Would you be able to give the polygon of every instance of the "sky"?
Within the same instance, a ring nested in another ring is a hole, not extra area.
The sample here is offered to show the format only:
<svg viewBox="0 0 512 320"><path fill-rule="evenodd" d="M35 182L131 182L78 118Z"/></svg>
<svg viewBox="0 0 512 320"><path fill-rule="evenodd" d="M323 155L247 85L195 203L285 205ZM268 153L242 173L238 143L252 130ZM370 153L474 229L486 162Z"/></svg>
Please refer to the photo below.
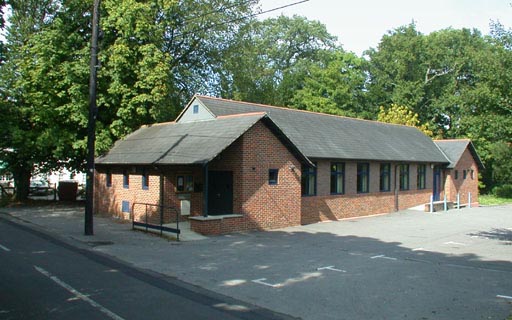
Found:
<svg viewBox="0 0 512 320"><path fill-rule="evenodd" d="M274 12L260 15L260 19L279 16L281 14L288 16L298 15L303 16L311 20L317 20L326 25L328 32L336 36L346 51L351 51L359 55L371 47L376 48L383 35L400 26L407 25L414 21L419 32L426 34L451 27L455 29L468 28L475 28L481 31L484 35L489 33L489 25L491 20L500 22L507 28L512 28L512 0L370 0L311 0L303 3ZM260 0L261 9L264 11L296 2L300 0Z"/></svg>

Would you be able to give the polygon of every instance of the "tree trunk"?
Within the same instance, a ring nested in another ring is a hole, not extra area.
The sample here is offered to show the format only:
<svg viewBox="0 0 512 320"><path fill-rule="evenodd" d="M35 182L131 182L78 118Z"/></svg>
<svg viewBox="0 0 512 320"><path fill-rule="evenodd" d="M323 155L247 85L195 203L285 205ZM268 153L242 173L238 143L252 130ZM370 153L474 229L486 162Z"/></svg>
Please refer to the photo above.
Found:
<svg viewBox="0 0 512 320"><path fill-rule="evenodd" d="M31 168L19 167L13 171L13 176L16 189L15 199L18 201L23 201L27 199L29 194L30 183L31 175Z"/></svg>

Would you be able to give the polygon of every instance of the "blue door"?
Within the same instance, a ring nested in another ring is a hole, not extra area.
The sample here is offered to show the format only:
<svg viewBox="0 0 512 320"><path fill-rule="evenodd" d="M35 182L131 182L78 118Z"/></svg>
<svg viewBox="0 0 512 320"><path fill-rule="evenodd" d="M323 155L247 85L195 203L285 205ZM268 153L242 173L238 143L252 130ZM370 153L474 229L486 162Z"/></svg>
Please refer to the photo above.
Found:
<svg viewBox="0 0 512 320"><path fill-rule="evenodd" d="M434 169L433 188L433 199L434 201L438 201L440 200L441 182L441 170L440 168L436 166Z"/></svg>

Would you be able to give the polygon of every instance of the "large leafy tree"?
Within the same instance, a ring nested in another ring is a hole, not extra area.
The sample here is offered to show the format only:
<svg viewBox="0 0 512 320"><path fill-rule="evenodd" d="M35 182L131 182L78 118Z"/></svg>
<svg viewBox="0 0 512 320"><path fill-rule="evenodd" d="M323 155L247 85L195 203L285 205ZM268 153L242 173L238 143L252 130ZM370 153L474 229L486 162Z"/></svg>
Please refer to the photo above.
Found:
<svg viewBox="0 0 512 320"><path fill-rule="evenodd" d="M319 22L307 20L306 18L297 16L291 17L281 16L260 21L255 20L241 28L228 50L220 77L221 95L225 97L254 102L283 106L290 105L296 89L300 88L303 84L309 68L314 63L323 61L325 51L337 49L336 38L328 33L325 26Z"/></svg>
<svg viewBox="0 0 512 320"><path fill-rule="evenodd" d="M254 1L199 1L185 0L143 1L125 0L121 1L103 0L101 18L100 62L98 76L97 152L101 152L109 148L113 142L143 124L174 119L179 108L193 93L206 91L221 64L222 53L238 27L252 11ZM64 166L76 171L83 168L85 158L88 96L90 25L92 3L75 0L38 0L30 1L8 0L13 12L7 34L7 60L1 69L2 107L9 126L2 127L2 159L14 174L20 199L26 197L30 175L34 169L49 170Z"/></svg>
<svg viewBox="0 0 512 320"><path fill-rule="evenodd" d="M300 88L296 88L291 99L291 106L300 109L331 114L363 118L373 118L376 110L366 103L366 100L364 88L366 80L366 75L363 67L364 63L363 59L356 56L352 53L347 53L340 50L333 50L324 52L323 62L309 63L307 68L307 72Z"/></svg>

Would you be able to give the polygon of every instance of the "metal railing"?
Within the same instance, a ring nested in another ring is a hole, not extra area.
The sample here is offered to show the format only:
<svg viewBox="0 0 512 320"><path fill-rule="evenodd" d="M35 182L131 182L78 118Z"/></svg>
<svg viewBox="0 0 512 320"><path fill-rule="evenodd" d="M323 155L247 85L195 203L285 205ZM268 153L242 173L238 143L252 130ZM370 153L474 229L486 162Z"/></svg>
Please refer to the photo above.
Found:
<svg viewBox="0 0 512 320"><path fill-rule="evenodd" d="M144 228L146 232L149 232L149 229L155 230L159 230L162 237L164 231L176 234L177 241L179 241L179 236L181 232L179 228L179 222L180 216L179 211L174 207L170 206L166 206L155 204L134 202L131 207L132 223L132 229L135 229L135 227L140 227ZM174 228L164 225L164 213L166 209L170 211L175 213L175 218L176 228ZM145 206L144 221L140 221L135 219L135 210L134 210L136 206ZM149 215L154 215L158 215L158 219L159 223L152 223L154 220L154 218L149 219ZM153 210L147 210L151 208L158 208L158 214Z"/></svg>

